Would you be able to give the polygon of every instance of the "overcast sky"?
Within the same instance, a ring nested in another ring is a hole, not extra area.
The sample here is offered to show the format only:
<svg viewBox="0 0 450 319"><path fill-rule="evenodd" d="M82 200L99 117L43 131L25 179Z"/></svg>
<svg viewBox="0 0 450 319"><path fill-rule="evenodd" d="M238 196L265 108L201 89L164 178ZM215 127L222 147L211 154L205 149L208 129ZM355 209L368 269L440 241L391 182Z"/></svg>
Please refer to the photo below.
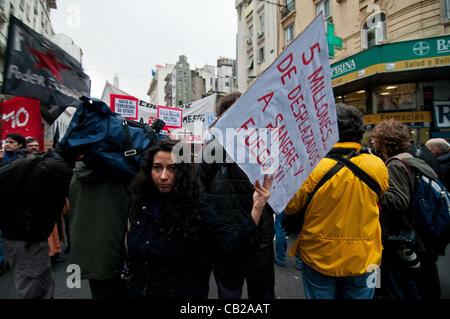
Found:
<svg viewBox="0 0 450 319"><path fill-rule="evenodd" d="M201 67L207 64L215 66L219 57L236 58L237 15L233 0L72 0L57 0L58 9L51 11L52 26L56 34L63 33L71 37L83 52L83 68L91 79L91 96L100 98L106 81L113 82L114 74L118 75L121 89L131 95L148 102L147 92L152 78L152 69L156 70L155 64L177 63L179 55L186 55L191 68Z"/></svg>

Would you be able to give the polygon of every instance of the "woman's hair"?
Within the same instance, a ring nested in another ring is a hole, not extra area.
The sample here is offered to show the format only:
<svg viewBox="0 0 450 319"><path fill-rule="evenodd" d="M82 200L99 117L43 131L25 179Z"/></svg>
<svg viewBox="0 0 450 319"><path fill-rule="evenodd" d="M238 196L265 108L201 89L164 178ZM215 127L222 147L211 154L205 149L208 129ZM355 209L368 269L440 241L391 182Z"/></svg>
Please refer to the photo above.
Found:
<svg viewBox="0 0 450 319"><path fill-rule="evenodd" d="M161 217L160 219L161 231L164 237L169 240L173 238L187 238L197 240L200 217L200 212L199 205L201 194L201 185L196 173L193 163L176 163L175 184L171 192L167 194L160 193L152 179L152 171L154 155L160 151L165 152L172 152L174 146L181 141L165 139L159 141L145 151L143 161L140 170L130 186L132 199L135 204L145 200L160 197L164 197L163 205L161 209Z"/></svg>
<svg viewBox="0 0 450 319"><path fill-rule="evenodd" d="M353 106L347 105L343 103L336 103L336 110L338 123L339 137L339 142L356 142L360 143L362 139L364 132L363 115L360 110Z"/></svg>
<svg viewBox="0 0 450 319"><path fill-rule="evenodd" d="M241 95L241 93L237 91L233 91L233 92L221 98L217 107L217 115L219 116L223 114L230 106L234 104L234 103Z"/></svg>
<svg viewBox="0 0 450 319"><path fill-rule="evenodd" d="M381 148L385 148L385 150L388 156L391 157L401 153L408 152L411 138L409 128L405 125L392 119L388 119L390 120L385 120L377 124L374 128L372 132L372 138L376 138L378 143Z"/></svg>

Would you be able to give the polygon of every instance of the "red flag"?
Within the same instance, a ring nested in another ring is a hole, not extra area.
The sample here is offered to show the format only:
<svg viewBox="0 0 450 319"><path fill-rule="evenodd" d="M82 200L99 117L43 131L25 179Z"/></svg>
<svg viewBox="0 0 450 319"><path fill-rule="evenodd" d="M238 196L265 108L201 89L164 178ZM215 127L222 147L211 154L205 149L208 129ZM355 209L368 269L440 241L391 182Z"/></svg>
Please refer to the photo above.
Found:
<svg viewBox="0 0 450 319"><path fill-rule="evenodd" d="M5 141L7 134L16 133L23 135L25 137L34 137L39 141L40 147L40 151L44 151L44 135L40 107L40 101L35 99L22 97L17 97L10 100L3 102L2 123L1 139Z"/></svg>

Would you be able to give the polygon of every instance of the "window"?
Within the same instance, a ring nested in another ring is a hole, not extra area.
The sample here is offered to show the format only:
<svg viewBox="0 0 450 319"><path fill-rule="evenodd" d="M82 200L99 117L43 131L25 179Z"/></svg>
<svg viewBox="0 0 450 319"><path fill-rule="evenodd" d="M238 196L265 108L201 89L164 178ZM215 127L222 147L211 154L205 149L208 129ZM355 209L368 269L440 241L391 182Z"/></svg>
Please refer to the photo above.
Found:
<svg viewBox="0 0 450 319"><path fill-rule="evenodd" d="M253 38L253 25L250 25L249 28L249 37L252 38Z"/></svg>
<svg viewBox="0 0 450 319"><path fill-rule="evenodd" d="M259 17L260 29L261 35L264 34L265 20L264 22L265 17L264 13Z"/></svg>
<svg viewBox="0 0 450 319"><path fill-rule="evenodd" d="M374 93L375 103L379 112L387 111L404 110L415 110L417 107L416 83L410 83L408 84L394 84L379 86L375 87Z"/></svg>
<svg viewBox="0 0 450 319"><path fill-rule="evenodd" d="M251 56L248 61L247 69L248 67L248 69L252 69L253 67L253 56Z"/></svg>
<svg viewBox="0 0 450 319"><path fill-rule="evenodd" d="M383 44L381 43L385 41L387 37L386 32L386 17L384 13L380 13L368 18L361 32L361 45L363 49L368 49L377 45Z"/></svg>
<svg viewBox="0 0 450 319"><path fill-rule="evenodd" d="M295 3L295 1L293 0L286 0L286 6L288 9L292 9L294 7Z"/></svg>
<svg viewBox="0 0 450 319"><path fill-rule="evenodd" d="M331 18L330 1L331 0L323 0L316 5L316 14L319 15L321 11L322 12L323 12L324 19L327 20L330 18Z"/></svg>
<svg viewBox="0 0 450 319"><path fill-rule="evenodd" d="M293 0L286 0L285 5L281 12L281 17L282 19L292 12L294 10L295 6L295 1Z"/></svg>
<svg viewBox="0 0 450 319"><path fill-rule="evenodd" d="M258 53L257 58L258 58L257 62L260 63L264 62L264 47L262 47L258 49Z"/></svg>
<svg viewBox="0 0 450 319"><path fill-rule="evenodd" d="M450 20L450 0L442 0L442 4L443 16L444 20Z"/></svg>
<svg viewBox="0 0 450 319"><path fill-rule="evenodd" d="M363 113L367 113L366 104L366 92L363 88L363 90L359 90L354 92L348 93L343 96L343 100L342 102L353 106L357 108L363 112Z"/></svg>
<svg viewBox="0 0 450 319"><path fill-rule="evenodd" d="M285 38L285 45L292 41L294 36L294 24L291 24L291 25L286 28L285 28L284 32Z"/></svg>

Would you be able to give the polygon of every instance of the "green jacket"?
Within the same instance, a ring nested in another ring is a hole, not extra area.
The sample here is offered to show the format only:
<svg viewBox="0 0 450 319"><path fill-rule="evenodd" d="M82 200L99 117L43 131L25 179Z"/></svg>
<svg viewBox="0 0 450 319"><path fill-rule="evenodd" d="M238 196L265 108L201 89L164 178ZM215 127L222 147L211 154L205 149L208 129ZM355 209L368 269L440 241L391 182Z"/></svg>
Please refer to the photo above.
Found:
<svg viewBox="0 0 450 319"><path fill-rule="evenodd" d="M382 208L380 214L380 220L382 227L383 239L383 243L388 249L388 238L396 237L401 238L407 236L408 231L414 229L412 211L410 208L412 196L412 188L415 181L414 172L416 171L433 179L437 178L436 174L428 164L419 158L414 157L408 153L401 153L387 160L386 164L389 174L389 188L382 198L381 203ZM416 237L416 248L420 251L424 251L425 247L420 237ZM399 158L407 164L410 169L411 173L408 170L402 163L394 158Z"/></svg>
<svg viewBox="0 0 450 319"><path fill-rule="evenodd" d="M122 267L122 245L126 228L126 223L130 202L130 197L125 185L114 183L99 177L89 168L81 162L77 162L74 171L69 190L70 209L69 214L70 226L71 254L70 263L79 265L81 270L81 279L87 279L104 280L111 279L119 275Z"/></svg>

